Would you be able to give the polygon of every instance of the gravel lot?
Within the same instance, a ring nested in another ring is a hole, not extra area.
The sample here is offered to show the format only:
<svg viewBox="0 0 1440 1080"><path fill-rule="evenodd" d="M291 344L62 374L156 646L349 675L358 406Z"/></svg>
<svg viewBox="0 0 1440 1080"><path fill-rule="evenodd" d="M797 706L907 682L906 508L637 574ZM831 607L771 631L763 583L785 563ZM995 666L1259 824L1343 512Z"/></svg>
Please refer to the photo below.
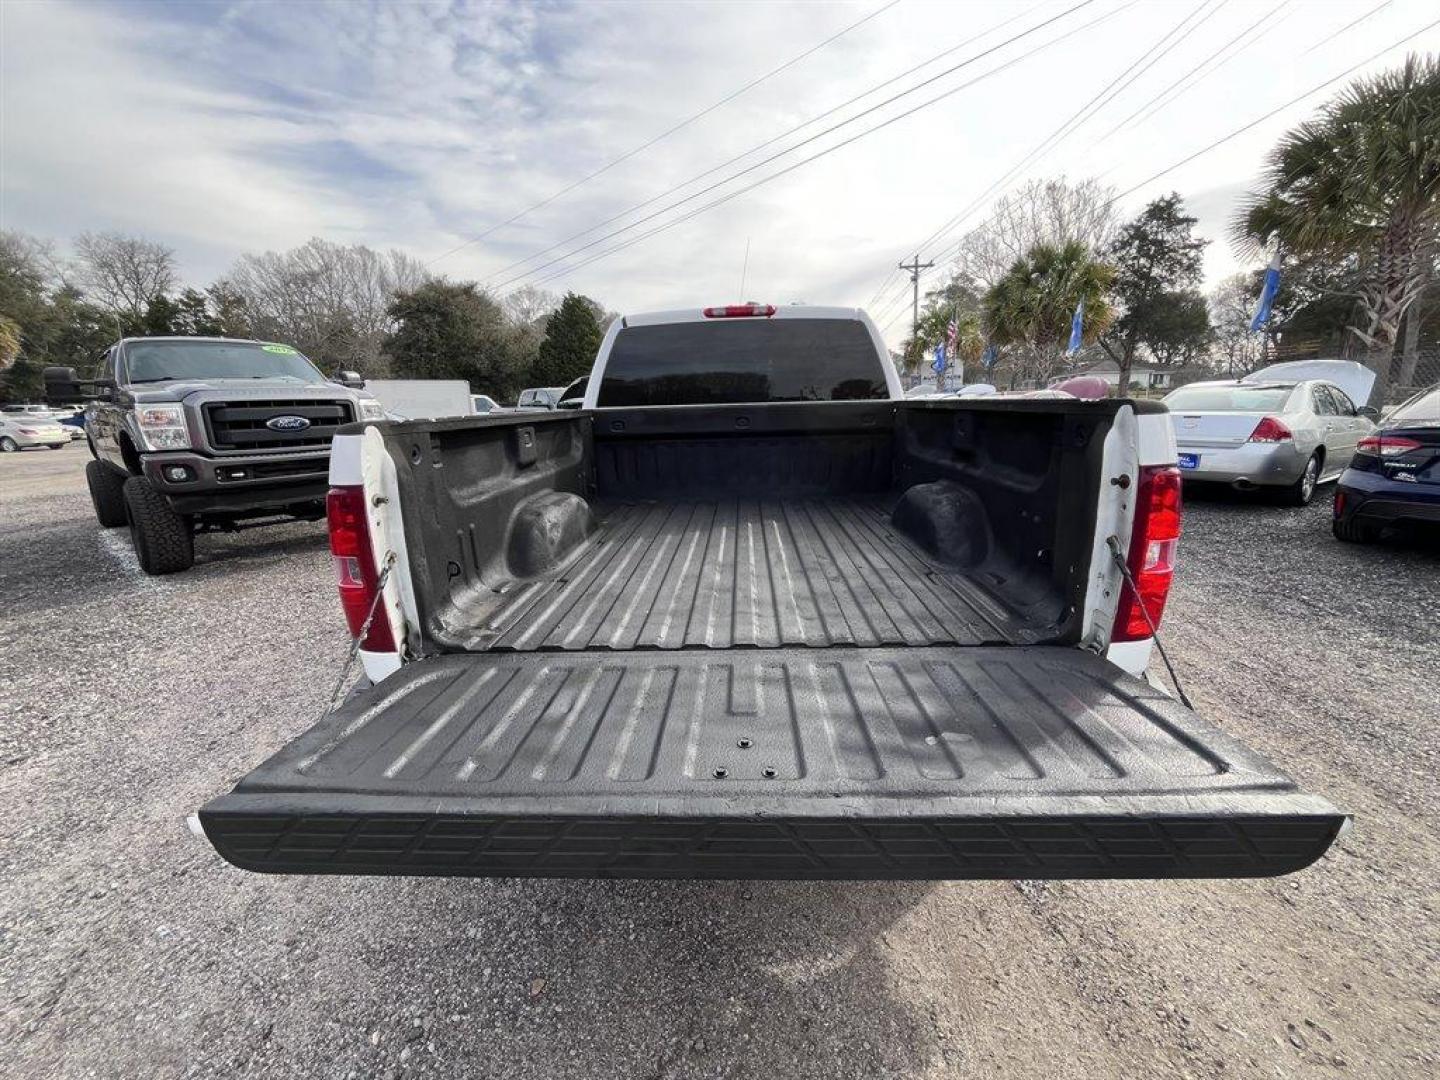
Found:
<svg viewBox="0 0 1440 1080"><path fill-rule="evenodd" d="M1419 546L1353 549L1330 538L1327 494L1305 511L1229 499L1192 500L1166 630L1200 710L1358 816L1357 828L1320 864L1291 878L1258 882L1114 883L798 884L292 879L243 874L186 831L184 817L315 720L328 694L346 644L321 525L299 525L200 540L198 567L172 579L143 578L123 536L95 526L76 447L0 456L0 996L0 1073L9 1076L871 1077L875 1076L1212 1077L1412 1077L1440 1075L1440 733L1440 554Z"/></svg>

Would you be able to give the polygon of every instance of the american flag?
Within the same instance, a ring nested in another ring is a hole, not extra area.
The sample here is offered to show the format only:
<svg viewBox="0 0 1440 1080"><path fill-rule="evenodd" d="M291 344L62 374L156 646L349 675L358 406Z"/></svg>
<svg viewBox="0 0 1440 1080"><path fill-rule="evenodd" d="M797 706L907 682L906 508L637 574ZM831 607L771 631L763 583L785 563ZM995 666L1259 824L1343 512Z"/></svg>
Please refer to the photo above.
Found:
<svg viewBox="0 0 1440 1080"><path fill-rule="evenodd" d="M947 327L947 331L946 340L949 352L953 354L956 348L958 336L958 322L956 317L952 315Z"/></svg>

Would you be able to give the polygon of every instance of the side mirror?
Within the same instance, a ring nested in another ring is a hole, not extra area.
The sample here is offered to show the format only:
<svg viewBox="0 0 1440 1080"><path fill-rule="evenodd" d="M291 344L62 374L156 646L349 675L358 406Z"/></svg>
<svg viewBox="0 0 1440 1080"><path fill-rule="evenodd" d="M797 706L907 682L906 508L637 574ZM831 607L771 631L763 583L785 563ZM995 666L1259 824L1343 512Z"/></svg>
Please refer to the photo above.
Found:
<svg viewBox="0 0 1440 1080"><path fill-rule="evenodd" d="M1357 415L1367 419L1373 422L1379 422L1380 418L1380 414L1379 410L1373 407L1366 405L1357 408Z"/></svg>
<svg viewBox="0 0 1440 1080"><path fill-rule="evenodd" d="M359 373L352 370L342 370L336 374L332 381L352 389L364 389L366 382Z"/></svg>
<svg viewBox="0 0 1440 1080"><path fill-rule="evenodd" d="M73 367L49 366L43 369L44 394L47 405L82 405L98 397L108 397L115 384L109 380L80 380Z"/></svg>
<svg viewBox="0 0 1440 1080"><path fill-rule="evenodd" d="M562 410L577 410L583 407L583 398L568 398L560 401L556 408Z"/></svg>

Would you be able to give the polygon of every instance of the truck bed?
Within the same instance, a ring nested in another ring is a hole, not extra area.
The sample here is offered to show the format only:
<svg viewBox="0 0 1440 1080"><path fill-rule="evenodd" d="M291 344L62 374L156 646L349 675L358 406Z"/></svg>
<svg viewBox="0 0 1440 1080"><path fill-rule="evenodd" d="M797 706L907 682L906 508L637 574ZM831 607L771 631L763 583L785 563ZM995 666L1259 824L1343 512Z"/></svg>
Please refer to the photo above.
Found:
<svg viewBox="0 0 1440 1080"><path fill-rule="evenodd" d="M598 502L595 508L601 529L565 565L519 587L477 622L465 648L521 651L606 649L998 644L1026 642L1033 633L1023 620L987 595L979 581L956 568L947 568L900 534L889 521L894 497L869 495L780 500L736 498Z"/></svg>
<svg viewBox="0 0 1440 1080"><path fill-rule="evenodd" d="M1203 877L1271 875L1299 869L1321 856L1345 818L1324 800L1303 794L1275 767L1162 694L1093 654L1072 648L938 647L773 650L450 655L421 660L357 697L201 810L201 822L218 851L238 867L267 872L520 876L775 878Z"/></svg>
<svg viewBox="0 0 1440 1080"><path fill-rule="evenodd" d="M1346 819L1244 747L1084 645L1083 632L1101 495L1122 489L1102 469L1103 448L1124 404L1040 401L949 406L868 401L614 410L391 425L363 436L396 483L370 505L402 535L414 612L404 620L408 660L202 809L199 818L216 848L235 865L262 872L697 878L1255 877L1297 870L1322 855Z"/></svg>

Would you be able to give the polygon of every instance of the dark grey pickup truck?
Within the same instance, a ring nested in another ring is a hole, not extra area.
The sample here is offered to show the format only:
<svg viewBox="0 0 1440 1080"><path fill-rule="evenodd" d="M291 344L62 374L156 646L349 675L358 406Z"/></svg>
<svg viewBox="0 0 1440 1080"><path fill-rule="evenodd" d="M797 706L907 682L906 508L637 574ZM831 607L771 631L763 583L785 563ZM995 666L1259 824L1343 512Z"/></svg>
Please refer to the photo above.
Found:
<svg viewBox="0 0 1440 1080"><path fill-rule="evenodd" d="M1285 874L1319 859L1346 823L1346 815L1143 679L1175 566L1181 514L1174 436L1164 407L1144 402L1006 398L905 401L874 324L856 309L740 306L631 316L610 326L578 410L342 427L332 453L329 522L342 604L373 683L198 812L199 824L222 856L244 869L277 873L736 878L1221 877Z"/></svg>
<svg viewBox="0 0 1440 1080"><path fill-rule="evenodd" d="M340 425L383 415L380 404L364 391L358 375L345 373L340 384L326 379L303 355L289 345L225 338L125 338L101 355L96 379L80 380L73 369L53 367L45 371L47 400L56 404L87 402L86 429L93 460L87 464L87 479L96 516L102 528L129 526L140 568L152 575L188 570L194 559L193 535L211 529L231 530L260 522L323 517L331 439Z"/></svg>

